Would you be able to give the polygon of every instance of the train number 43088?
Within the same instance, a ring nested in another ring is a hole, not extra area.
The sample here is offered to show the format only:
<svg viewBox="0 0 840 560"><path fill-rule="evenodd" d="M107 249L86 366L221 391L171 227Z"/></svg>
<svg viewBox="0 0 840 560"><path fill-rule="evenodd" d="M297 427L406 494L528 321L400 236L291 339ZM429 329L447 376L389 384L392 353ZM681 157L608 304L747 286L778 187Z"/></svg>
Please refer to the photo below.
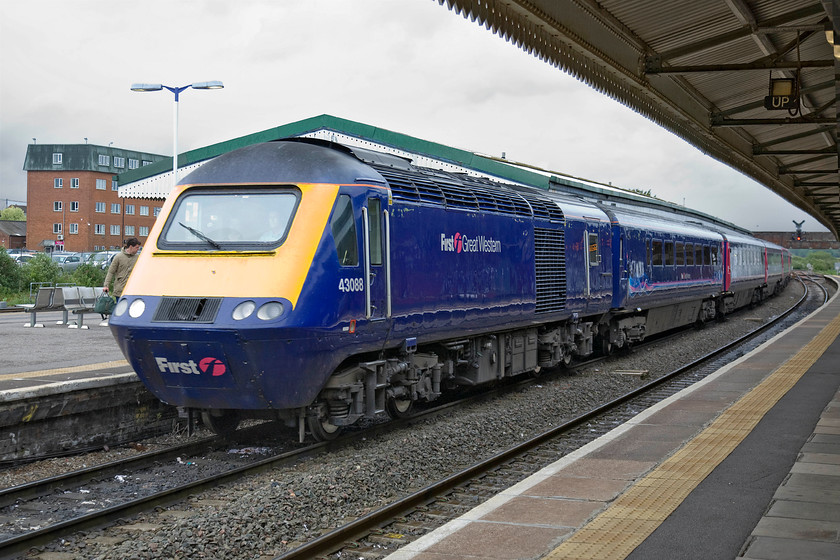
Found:
<svg viewBox="0 0 840 560"><path fill-rule="evenodd" d="M364 290L364 284L362 278L343 278L339 280L338 289L342 292L358 292Z"/></svg>

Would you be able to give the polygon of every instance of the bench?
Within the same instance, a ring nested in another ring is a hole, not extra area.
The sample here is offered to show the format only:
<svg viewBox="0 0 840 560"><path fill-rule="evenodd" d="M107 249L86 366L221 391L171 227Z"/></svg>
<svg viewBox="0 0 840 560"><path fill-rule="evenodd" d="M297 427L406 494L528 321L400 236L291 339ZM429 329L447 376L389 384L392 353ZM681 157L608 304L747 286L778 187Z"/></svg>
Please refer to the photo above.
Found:
<svg viewBox="0 0 840 560"><path fill-rule="evenodd" d="M96 300L103 290L101 287L97 288L91 287L78 287L78 298L68 310L79 319L68 325L68 328L88 329L89 325L84 325L84 316L88 313L96 313L94 309Z"/></svg>
<svg viewBox="0 0 840 560"><path fill-rule="evenodd" d="M37 323L37 313L40 311L53 311L62 309L64 302L63 293L61 289L50 287L40 287L37 293L34 304L21 304L25 311L30 314L30 322L22 326L27 327L35 327L44 328L44 323ZM58 324L66 324L66 315L64 320L56 323Z"/></svg>

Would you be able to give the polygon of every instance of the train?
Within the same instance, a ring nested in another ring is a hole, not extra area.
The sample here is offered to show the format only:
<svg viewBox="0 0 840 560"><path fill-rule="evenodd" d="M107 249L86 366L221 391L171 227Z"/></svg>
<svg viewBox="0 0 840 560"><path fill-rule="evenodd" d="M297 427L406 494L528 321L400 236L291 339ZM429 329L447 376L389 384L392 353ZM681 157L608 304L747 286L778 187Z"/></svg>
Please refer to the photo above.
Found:
<svg viewBox="0 0 840 560"><path fill-rule="evenodd" d="M219 434L234 431L243 419L273 419L317 440L331 440L345 427L384 412L394 418L406 417L417 403L430 403L450 391L478 386L564 364L594 354L608 354L673 328L724 318L738 308L758 303L783 289L792 271L789 251L731 226L628 199L615 201L547 190L488 177L421 166L401 155L324 140L291 138L247 146L219 156L187 175L169 194L109 323L121 351L150 391L165 403L199 412L204 423Z"/></svg>

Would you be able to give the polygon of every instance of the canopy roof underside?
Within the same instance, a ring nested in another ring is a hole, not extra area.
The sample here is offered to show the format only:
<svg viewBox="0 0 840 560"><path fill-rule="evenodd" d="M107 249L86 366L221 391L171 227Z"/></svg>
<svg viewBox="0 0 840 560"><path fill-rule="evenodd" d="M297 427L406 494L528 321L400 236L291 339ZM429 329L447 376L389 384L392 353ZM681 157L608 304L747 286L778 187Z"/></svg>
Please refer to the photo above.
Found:
<svg viewBox="0 0 840 560"><path fill-rule="evenodd" d="M437 0L453 10L653 120L707 154L743 172L823 223L837 238L840 231L840 176L838 172L838 77L840 66L827 30L838 36L831 0L567 0ZM771 78L798 78L799 110L764 108Z"/></svg>

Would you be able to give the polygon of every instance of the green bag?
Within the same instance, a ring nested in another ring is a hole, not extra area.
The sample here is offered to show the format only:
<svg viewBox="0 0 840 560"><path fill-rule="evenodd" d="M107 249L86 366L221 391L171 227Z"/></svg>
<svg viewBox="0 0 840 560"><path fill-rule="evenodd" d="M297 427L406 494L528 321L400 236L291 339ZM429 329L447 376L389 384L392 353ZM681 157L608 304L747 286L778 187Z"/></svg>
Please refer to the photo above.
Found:
<svg viewBox="0 0 840 560"><path fill-rule="evenodd" d="M116 303L116 299L111 296L107 293L103 292L96 300L93 311L104 315L110 315Z"/></svg>

